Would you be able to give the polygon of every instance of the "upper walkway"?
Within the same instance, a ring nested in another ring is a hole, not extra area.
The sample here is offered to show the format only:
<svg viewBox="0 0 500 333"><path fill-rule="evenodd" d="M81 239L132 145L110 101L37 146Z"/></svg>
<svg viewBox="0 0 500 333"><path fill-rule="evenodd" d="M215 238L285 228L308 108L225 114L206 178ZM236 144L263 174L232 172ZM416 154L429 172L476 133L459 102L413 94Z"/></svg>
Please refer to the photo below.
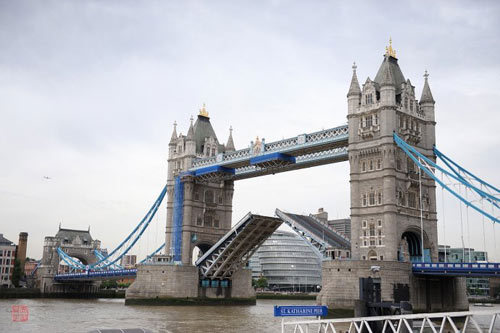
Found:
<svg viewBox="0 0 500 333"><path fill-rule="evenodd" d="M341 126L308 134L303 134L290 138L268 143L263 141L248 148L220 154L211 157L194 160L193 165L184 175L190 175L204 180L227 179L235 180L254 177L269 174L337 162L348 160L348 125Z"/></svg>

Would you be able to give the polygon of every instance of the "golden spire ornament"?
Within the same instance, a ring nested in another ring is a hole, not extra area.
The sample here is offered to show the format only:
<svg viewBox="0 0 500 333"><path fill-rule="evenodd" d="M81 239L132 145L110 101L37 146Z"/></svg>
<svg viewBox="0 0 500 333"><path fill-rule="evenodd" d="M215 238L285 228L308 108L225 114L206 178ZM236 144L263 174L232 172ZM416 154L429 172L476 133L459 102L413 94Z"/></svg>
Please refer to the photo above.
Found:
<svg viewBox="0 0 500 333"><path fill-rule="evenodd" d="M200 115L208 118L209 116L207 111L206 110L206 106L204 102L203 105L201 109L200 110L199 116Z"/></svg>
<svg viewBox="0 0 500 333"><path fill-rule="evenodd" d="M385 55L392 57L397 59L396 55L396 51L392 48L392 38L390 38L389 41L389 46L386 47L386 51Z"/></svg>

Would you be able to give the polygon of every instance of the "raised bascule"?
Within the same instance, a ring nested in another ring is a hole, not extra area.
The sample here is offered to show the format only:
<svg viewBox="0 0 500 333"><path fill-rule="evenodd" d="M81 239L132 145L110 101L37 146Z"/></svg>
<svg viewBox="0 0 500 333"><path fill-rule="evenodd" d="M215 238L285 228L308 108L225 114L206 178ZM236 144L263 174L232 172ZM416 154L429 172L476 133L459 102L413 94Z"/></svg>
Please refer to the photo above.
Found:
<svg viewBox="0 0 500 333"><path fill-rule="evenodd" d="M499 223L500 190L477 177L437 150L435 143L435 105L426 74L420 100L416 99L415 86L402 74L394 49L389 45L374 79L368 78L360 87L355 64L348 93L348 124L273 142L257 138L247 148L236 150L230 129L228 140L223 145L214 132L205 105L194 122L193 117L186 135L178 134L175 123L169 146L167 185L142 221L119 247L90 266L90 270L112 267L141 237L165 196L167 211L165 243L138 266L136 281L127 289L126 304L154 303L167 304L211 302L255 303L255 294L251 284L251 273L244 265L258 247L284 222L312 244L319 255L332 258L327 252L340 254L335 259L323 261L323 288L317 299L319 303L339 308L354 309L360 299L376 302L410 302L416 311L459 310L468 308L464 276L500 276L499 264L487 263L477 265L436 263L438 250L436 200L437 185L450 193L462 203L495 223ZM347 239L313 217L302 216L276 210L276 218L249 213L232 227L232 204L235 181L348 160L350 166L351 220L352 239ZM61 249L60 256L69 260ZM437 159L446 167L437 166Z"/></svg>

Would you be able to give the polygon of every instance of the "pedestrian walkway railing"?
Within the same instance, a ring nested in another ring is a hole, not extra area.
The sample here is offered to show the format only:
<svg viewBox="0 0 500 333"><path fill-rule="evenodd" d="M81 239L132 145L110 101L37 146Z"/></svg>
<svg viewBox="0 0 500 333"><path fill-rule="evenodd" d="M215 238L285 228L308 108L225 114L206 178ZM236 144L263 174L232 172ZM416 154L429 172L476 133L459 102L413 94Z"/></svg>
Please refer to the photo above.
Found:
<svg viewBox="0 0 500 333"><path fill-rule="evenodd" d="M348 318L324 320L311 320L282 322L282 333L288 332L299 333L311 333L315 332L322 333L359 333L366 332L375 333L379 332L383 333L422 332L431 332L435 333L450 332L456 333L463 332L486 332L491 333L496 332L500 332L500 309L496 309L491 311L475 311L413 314L403 315Z"/></svg>

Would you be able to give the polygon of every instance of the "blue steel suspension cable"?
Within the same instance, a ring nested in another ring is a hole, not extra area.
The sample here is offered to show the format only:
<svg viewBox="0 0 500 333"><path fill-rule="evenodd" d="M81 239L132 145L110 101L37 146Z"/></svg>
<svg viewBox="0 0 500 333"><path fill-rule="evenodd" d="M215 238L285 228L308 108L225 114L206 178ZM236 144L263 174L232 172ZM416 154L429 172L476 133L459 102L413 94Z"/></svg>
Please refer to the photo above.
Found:
<svg viewBox="0 0 500 333"><path fill-rule="evenodd" d="M480 195L483 196L490 202L498 208L500 208L497 202L500 202L500 198L497 198L494 196L481 190L468 182L463 180L463 178L455 175L442 168L435 163L403 140L395 133L393 133L394 140L398 146L404 150L407 155L415 161L419 165L425 168L422 164L416 161L414 156L409 152L411 151L417 156L421 157L421 159L446 175L452 178L466 186L471 188Z"/></svg>
<svg viewBox="0 0 500 333"><path fill-rule="evenodd" d="M470 202L466 200L445 184L437 177L428 168L418 161L414 154L419 157L426 162L443 173L463 184L470 187L475 188L475 187L468 183L463 183L459 178L443 169L437 165L425 156L419 152L414 148L405 142L395 133L393 133L393 137L395 142L419 167L423 169L425 173L435 180L439 185L443 187L454 196L465 204L468 205L480 213L484 215L496 223L500 223L500 219L480 209ZM483 192L476 188L480 192L485 194L485 196L491 197L491 195ZM491 203L498 207L494 202L489 199L486 199ZM413 154L410 151L411 150Z"/></svg>
<svg viewBox="0 0 500 333"><path fill-rule="evenodd" d="M116 263L122 257L131 249L142 235L149 225L149 224L154 216L160 205L166 193L166 186L165 186L157 201L158 202L155 202L154 208L152 213L144 224L142 228L139 233L129 246L125 249L123 253L115 259L110 261L106 264L105 264L99 267L101 268L105 268L111 265ZM97 263L93 265L91 265L91 268L96 267ZM105 258L108 260L109 256Z"/></svg>
<svg viewBox="0 0 500 333"><path fill-rule="evenodd" d="M161 202L165 194L167 189L167 185L165 185L165 186L162 190L159 197L158 197L153 205L148 212L141 221L127 237L112 251L105 257L99 261L92 265L92 267L94 267L98 266L106 260L107 260L112 256L131 239L131 238L147 220L147 219L152 217L151 214L153 214L153 217L157 209L157 206L162 203Z"/></svg>
<svg viewBox="0 0 500 333"><path fill-rule="evenodd" d="M140 262L141 264L145 262L155 255L165 247L165 243L164 243L153 252L144 259L141 261Z"/></svg>
<svg viewBox="0 0 500 333"><path fill-rule="evenodd" d="M500 189L499 189L488 183L484 181L459 165L444 154L441 152L435 147L434 148L434 152L438 158L439 157L441 160L445 161L445 160L449 162L458 168L458 169L467 174L485 186L495 191L500 194Z"/></svg>

